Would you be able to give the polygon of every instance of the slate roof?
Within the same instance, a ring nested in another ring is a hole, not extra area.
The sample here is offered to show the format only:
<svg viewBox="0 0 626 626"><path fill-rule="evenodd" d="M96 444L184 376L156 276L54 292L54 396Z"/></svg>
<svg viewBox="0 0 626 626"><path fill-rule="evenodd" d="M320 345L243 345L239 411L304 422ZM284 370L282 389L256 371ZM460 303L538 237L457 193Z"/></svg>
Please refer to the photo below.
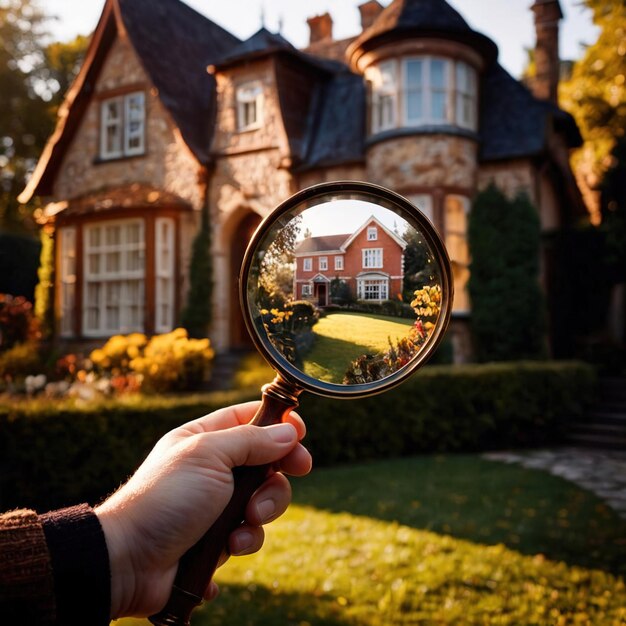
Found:
<svg viewBox="0 0 626 626"><path fill-rule="evenodd" d="M552 103L535 98L529 90L519 81L510 76L499 64L495 63L483 75L483 86L479 125L480 141L479 160L487 161L536 155L544 151L551 121L555 124L558 130L564 130L569 147L578 147L583 141L572 117Z"/></svg>
<svg viewBox="0 0 626 626"><path fill-rule="evenodd" d="M208 159L215 118L215 78L207 73L206 67L241 44L239 39L178 0L118 0L122 18L133 45L159 92L160 99L173 116L185 141L200 162L205 163Z"/></svg>
<svg viewBox="0 0 626 626"><path fill-rule="evenodd" d="M459 13L444 0L393 0L380 14L369 28L364 31L349 47L348 54L358 49L369 49L389 39L398 39L402 36L439 36L465 42L480 52L489 60L494 60L497 55L497 48L493 41L484 35L473 30Z"/></svg>
<svg viewBox="0 0 626 626"><path fill-rule="evenodd" d="M238 45L232 48L225 54L219 57L214 60L214 65L220 69L252 57L269 54L275 51L281 50L290 51L296 53L297 49L279 33L272 33L263 27L249 38Z"/></svg>

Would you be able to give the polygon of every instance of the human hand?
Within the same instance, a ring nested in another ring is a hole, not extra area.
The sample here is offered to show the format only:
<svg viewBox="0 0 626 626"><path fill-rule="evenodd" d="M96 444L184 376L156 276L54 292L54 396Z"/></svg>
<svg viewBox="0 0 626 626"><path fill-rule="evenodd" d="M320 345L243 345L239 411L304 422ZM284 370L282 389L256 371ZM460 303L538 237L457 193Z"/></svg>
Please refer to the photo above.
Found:
<svg viewBox="0 0 626 626"><path fill-rule="evenodd" d="M254 416L260 403L253 402L222 409L171 431L162 438L129 481L95 510L104 530L111 567L111 617L152 615L162 609L169 597L180 557L205 534L226 507L233 493L233 467L274 463L280 471L271 473L247 504L244 524L230 534L228 548L232 555L250 554L261 549L264 535L261 525L278 517L286 510L291 498L290 485L283 473L299 476L308 473L311 467L311 456L299 442L305 435L305 427L300 417L292 411L282 424L265 427L252 426L248 423ZM218 591L214 582L205 592L205 599L211 599Z"/></svg>

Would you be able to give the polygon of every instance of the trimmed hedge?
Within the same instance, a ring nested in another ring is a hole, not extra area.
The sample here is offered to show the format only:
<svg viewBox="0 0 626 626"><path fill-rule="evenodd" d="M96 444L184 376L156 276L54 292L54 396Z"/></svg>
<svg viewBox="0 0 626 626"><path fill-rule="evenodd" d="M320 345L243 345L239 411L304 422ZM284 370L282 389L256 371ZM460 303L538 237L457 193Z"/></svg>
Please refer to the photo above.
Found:
<svg viewBox="0 0 626 626"><path fill-rule="evenodd" d="M385 394L345 403L304 393L299 411L308 424L307 444L317 466L353 461L439 451L474 451L513 446L547 445L560 442L569 422L581 416L594 391L594 373L590 367L576 363L549 363L537 362L458 367L427 367L399 387ZM145 398L84 408L34 402L0 407L0 510L24 505L43 510L84 501L96 503L118 486L138 465L161 435L175 426L223 406L260 397L257 391L244 391L169 398Z"/></svg>

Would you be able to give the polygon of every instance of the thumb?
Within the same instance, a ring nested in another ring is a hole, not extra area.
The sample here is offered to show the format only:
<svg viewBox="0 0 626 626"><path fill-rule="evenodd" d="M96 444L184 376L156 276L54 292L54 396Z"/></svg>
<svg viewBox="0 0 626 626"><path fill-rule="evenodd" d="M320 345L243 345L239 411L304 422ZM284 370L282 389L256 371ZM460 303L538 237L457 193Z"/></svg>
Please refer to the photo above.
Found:
<svg viewBox="0 0 626 626"><path fill-rule="evenodd" d="M246 465L262 465L272 463L281 459L289 453L298 444L298 436L295 427L287 422L264 427L248 425L243 425L202 435L206 440L206 445L210 448L210 452L216 455L230 468Z"/></svg>

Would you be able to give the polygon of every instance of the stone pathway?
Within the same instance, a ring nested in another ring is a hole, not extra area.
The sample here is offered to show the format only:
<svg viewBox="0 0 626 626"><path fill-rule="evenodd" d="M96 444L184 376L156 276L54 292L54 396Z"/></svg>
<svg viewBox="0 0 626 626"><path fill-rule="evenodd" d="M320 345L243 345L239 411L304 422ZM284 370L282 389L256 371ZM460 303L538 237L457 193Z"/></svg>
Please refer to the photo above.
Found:
<svg viewBox="0 0 626 626"><path fill-rule="evenodd" d="M572 447L563 448L496 452L484 454L483 457L489 460L511 463L518 463L527 468L544 470L568 480L592 492L602 499L624 519L626 519L626 450L607 450Z"/></svg>

